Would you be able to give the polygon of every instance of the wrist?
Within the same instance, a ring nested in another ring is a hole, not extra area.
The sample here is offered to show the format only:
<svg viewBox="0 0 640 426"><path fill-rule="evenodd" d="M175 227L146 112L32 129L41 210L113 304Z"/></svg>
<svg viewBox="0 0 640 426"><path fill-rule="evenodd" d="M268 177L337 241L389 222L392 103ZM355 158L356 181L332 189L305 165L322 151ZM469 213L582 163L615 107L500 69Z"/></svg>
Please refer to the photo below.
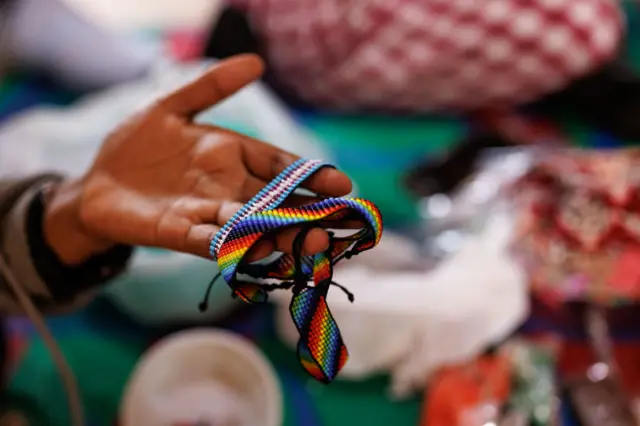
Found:
<svg viewBox="0 0 640 426"><path fill-rule="evenodd" d="M80 218L80 212L82 188L81 180L72 179L53 186L45 194L43 202L44 206L43 223L43 238L62 263L69 266L79 265L93 256L108 250L113 244L108 241L92 235L87 231Z"/></svg>

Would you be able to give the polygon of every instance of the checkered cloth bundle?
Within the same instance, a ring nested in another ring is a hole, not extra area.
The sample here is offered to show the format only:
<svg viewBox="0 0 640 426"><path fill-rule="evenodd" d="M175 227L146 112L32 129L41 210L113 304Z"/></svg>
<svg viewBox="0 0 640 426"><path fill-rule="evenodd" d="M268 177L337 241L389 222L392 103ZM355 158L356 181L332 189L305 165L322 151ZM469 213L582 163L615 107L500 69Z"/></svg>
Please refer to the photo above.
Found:
<svg viewBox="0 0 640 426"><path fill-rule="evenodd" d="M562 88L574 79L587 74L616 55L624 28L623 16L618 0L227 0L230 5L245 11L258 36L266 43L268 59L278 79L300 97L316 106L337 109L376 109L410 111L466 110L523 103Z"/></svg>

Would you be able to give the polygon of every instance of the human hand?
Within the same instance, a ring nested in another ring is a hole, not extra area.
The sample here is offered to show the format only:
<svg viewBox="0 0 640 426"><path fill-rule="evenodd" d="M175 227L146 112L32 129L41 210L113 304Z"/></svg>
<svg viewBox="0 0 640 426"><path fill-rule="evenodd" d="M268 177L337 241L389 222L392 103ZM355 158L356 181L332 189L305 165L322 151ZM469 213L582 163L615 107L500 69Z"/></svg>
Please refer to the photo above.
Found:
<svg viewBox="0 0 640 426"><path fill-rule="evenodd" d="M94 163L84 177L64 183L54 190L45 212L45 238L64 263L71 265L77 264L117 243L158 247L208 257L209 240L234 213L297 157L265 143L225 129L193 123L192 118L201 111L219 102L261 76L264 67L258 56L241 55L221 62L198 79L167 96L118 127L105 141ZM349 177L336 170L324 168L306 182L306 188L321 196L344 196L352 190ZM263 241L251 252L254 259L266 256L274 250L289 251L297 233L296 228L282 231L273 241ZM324 250L328 244L328 236L324 230L316 229L305 239L304 252L311 254ZM307 203L311 198L305 197L292 202Z"/></svg>

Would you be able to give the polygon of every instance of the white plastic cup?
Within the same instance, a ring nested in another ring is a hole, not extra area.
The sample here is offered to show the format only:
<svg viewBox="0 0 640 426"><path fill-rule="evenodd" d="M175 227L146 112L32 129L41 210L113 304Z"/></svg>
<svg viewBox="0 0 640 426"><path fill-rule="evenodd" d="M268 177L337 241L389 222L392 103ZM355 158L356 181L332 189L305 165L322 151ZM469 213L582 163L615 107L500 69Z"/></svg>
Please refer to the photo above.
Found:
<svg viewBox="0 0 640 426"><path fill-rule="evenodd" d="M173 426L181 424L196 424L199 420L206 424L237 426L281 426L283 421L282 406L282 395L277 377L269 362L252 343L242 337L227 331L212 329L195 329L174 334L157 343L145 354L136 367L126 388L121 407L120 418L123 426Z"/></svg>

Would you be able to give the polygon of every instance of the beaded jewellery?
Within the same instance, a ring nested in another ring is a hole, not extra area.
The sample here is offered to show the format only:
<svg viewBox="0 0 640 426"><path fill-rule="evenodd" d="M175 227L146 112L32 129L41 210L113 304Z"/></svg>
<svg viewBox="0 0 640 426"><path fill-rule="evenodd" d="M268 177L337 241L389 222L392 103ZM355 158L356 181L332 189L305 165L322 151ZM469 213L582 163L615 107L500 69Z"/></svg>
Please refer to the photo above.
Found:
<svg viewBox="0 0 640 426"><path fill-rule="evenodd" d="M300 334L297 350L300 363L307 372L319 381L327 383L333 380L346 362L348 354L337 325L329 310L326 299L330 285L337 286L347 293L351 302L354 296L343 287L332 281L333 267L341 258L349 258L378 244L382 233L382 220L378 208L369 201L357 198L328 198L316 203L293 208L278 208L305 180L322 168L332 166L324 162L313 160L298 160L281 173L230 219L212 239L209 253L218 262L220 273L213 280L211 284L221 275L233 291L233 295L249 303L263 303L267 301L267 292L276 289L292 289L293 295L290 305L291 316ZM292 254L283 254L268 262L249 263L243 258L261 238L290 226L295 226L301 229L295 240ZM339 237L329 230L330 246L325 252L307 256L301 253L303 241L312 228L330 229L339 227L339 223L354 220L364 224L361 230L347 237ZM199 309L205 310L208 292ZM256 280L250 281L240 277L246 276Z"/></svg>

